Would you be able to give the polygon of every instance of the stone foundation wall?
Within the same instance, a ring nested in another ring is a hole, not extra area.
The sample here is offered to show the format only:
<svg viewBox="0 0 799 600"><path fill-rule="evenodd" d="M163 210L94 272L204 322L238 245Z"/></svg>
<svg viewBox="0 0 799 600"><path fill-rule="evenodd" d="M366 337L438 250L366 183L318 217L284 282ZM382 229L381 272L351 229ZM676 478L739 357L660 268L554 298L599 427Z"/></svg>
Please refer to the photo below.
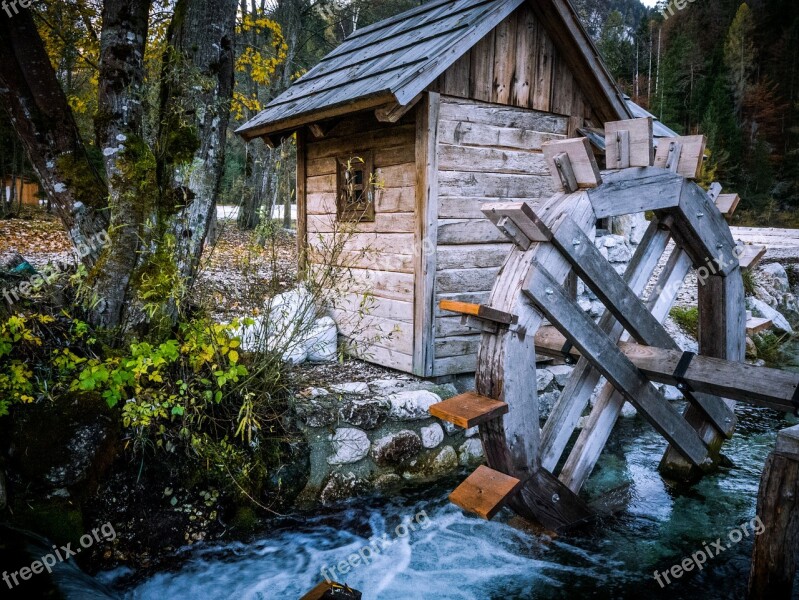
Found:
<svg viewBox="0 0 799 600"><path fill-rule="evenodd" d="M295 419L308 441L311 449L310 479L300 498L304 502L328 504L349 497L372 491L386 491L399 488L410 483L428 482L456 472L463 467L474 467L482 462L483 452L476 428L465 430L430 416L428 410L429 406L459 393L452 384L439 386L431 382L387 379L370 382L355 382L324 388L307 388L296 399L294 409Z"/></svg>

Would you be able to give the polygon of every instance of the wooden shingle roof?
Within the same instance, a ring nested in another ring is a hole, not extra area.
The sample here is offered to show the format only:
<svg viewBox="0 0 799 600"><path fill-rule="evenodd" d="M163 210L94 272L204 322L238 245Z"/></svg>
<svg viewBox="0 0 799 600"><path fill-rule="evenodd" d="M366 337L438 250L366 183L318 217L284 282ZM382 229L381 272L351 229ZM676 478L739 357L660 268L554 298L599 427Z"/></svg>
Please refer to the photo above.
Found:
<svg viewBox="0 0 799 600"><path fill-rule="evenodd" d="M245 139L290 132L303 125L348 113L393 104L408 105L443 72L502 21L527 0L434 0L423 5L356 31L285 92L269 103L264 110L237 130ZM598 60L594 47L577 22L576 29L585 37L575 44L575 49L590 48L589 62ZM537 0L536 4L558 4L561 15L576 19L567 0ZM563 28L567 35L574 35L574 22ZM620 97L618 111L621 117L626 107ZM608 76L602 64L598 77ZM619 94L611 80L609 86Z"/></svg>

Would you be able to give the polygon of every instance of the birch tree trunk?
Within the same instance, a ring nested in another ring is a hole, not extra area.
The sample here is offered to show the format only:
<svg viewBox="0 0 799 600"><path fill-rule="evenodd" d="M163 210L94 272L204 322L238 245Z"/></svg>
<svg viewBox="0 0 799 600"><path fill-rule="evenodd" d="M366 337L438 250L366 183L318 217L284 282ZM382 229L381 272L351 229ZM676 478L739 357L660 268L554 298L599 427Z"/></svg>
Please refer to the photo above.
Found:
<svg viewBox="0 0 799 600"><path fill-rule="evenodd" d="M145 226L156 214L157 190L154 155L142 137L144 115L143 102L144 54L147 37L150 0L105 0L103 7L100 62L98 110L95 125L97 143L102 152L108 183L110 215L110 241L101 260L93 269L89 282L97 298L92 314L93 324L111 328L129 325L135 298L130 289L132 277L141 257L142 242L151 238L151 232L145 231Z"/></svg>
<svg viewBox="0 0 799 600"><path fill-rule="evenodd" d="M208 229L214 215L224 169L226 139L234 81L234 41L237 0L178 0L168 34L171 58L165 57L166 68L171 70L162 83L161 123L168 126L158 138L166 157L164 187L175 195L181 209L174 217L170 228L176 237L176 262L181 277L189 283L193 282L204 246ZM188 141L197 145L189 157L174 154L187 150L183 144ZM177 149L170 141L181 130L186 136L179 136Z"/></svg>

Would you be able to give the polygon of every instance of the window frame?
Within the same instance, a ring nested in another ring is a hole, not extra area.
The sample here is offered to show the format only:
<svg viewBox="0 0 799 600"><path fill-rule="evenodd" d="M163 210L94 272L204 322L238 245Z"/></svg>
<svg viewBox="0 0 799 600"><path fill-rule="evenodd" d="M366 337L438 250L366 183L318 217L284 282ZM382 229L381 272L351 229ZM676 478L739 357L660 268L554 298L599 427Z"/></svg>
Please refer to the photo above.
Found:
<svg viewBox="0 0 799 600"><path fill-rule="evenodd" d="M336 156L336 196L337 220L341 222L375 222L375 197L374 172L374 163L372 150ZM345 180L348 170L355 173L361 172L361 182L352 184L355 192L360 192L361 198L353 202Z"/></svg>

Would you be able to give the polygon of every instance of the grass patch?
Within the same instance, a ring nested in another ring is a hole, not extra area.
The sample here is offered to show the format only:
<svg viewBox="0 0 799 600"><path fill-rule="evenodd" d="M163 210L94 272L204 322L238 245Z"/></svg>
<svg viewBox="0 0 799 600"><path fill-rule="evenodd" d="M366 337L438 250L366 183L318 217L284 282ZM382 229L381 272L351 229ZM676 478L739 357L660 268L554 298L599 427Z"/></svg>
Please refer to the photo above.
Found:
<svg viewBox="0 0 799 600"><path fill-rule="evenodd" d="M781 349L782 345L789 339L788 333L780 336L771 331L766 331L755 335L752 338L757 350L757 358L765 361L769 365L777 365L782 363Z"/></svg>
<svg viewBox="0 0 799 600"><path fill-rule="evenodd" d="M743 282L744 290L746 296L754 296L756 291L756 282L754 276L753 270L747 270L745 271L741 271Z"/></svg>
<svg viewBox="0 0 799 600"><path fill-rule="evenodd" d="M686 332L696 338L698 337L698 321L699 317L698 312L698 308L694 307L673 307L670 312L670 315L675 322Z"/></svg>

